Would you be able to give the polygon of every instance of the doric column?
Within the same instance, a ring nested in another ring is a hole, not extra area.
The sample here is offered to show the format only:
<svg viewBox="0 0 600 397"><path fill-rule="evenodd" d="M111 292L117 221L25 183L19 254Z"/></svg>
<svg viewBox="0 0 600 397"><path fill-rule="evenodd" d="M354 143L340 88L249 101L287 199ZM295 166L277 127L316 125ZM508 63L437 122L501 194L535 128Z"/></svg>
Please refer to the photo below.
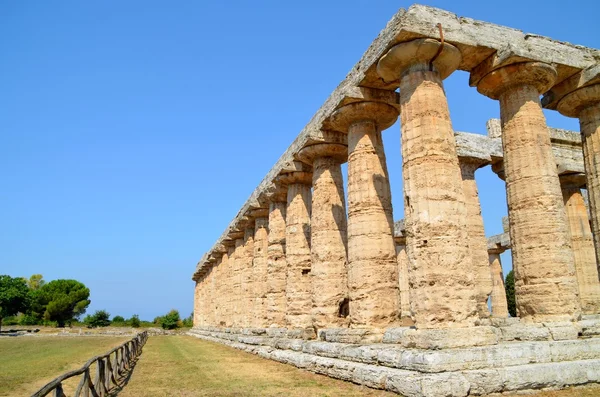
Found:
<svg viewBox="0 0 600 397"><path fill-rule="evenodd" d="M195 281L194 296L194 307L193 326L195 327L199 327L203 324L201 324L200 302L200 289L201 285L199 281Z"/></svg>
<svg viewBox="0 0 600 397"><path fill-rule="evenodd" d="M596 264L596 259L593 239L587 209L581 192L581 188L585 183L585 175L580 174L562 175L560 179L567 217L572 247L574 256L576 276L579 289L579 294L582 312L586 314L595 314L600 313L600 283L598 279L598 270Z"/></svg>
<svg viewBox="0 0 600 397"><path fill-rule="evenodd" d="M253 310L254 306L253 292L253 286L254 282L253 275L254 237L255 232L253 219L245 229L243 257L241 273L241 294L240 317L240 326L243 328L249 328L253 321L254 314Z"/></svg>
<svg viewBox="0 0 600 397"><path fill-rule="evenodd" d="M397 258L398 268L399 290L400 306L401 318L412 318L410 306L410 294L408 270L408 256L406 250L406 236L395 236Z"/></svg>
<svg viewBox="0 0 600 397"><path fill-rule="evenodd" d="M573 320L579 317L580 309L573 257L563 201L549 134L539 98L540 94L551 87L556 77L556 70L550 65L538 62L524 62L504 66L488 72L476 83L479 92L493 99L499 99L502 125L502 139L512 253L518 311L522 321L536 322Z"/></svg>
<svg viewBox="0 0 600 397"><path fill-rule="evenodd" d="M215 278L214 280L215 270L214 265L215 261L214 258L211 258L211 265L208 270L206 278L207 286L207 296L206 300L207 316L207 326L214 326L215 324L214 302L215 296Z"/></svg>
<svg viewBox="0 0 600 397"><path fill-rule="evenodd" d="M381 131L389 127L396 121L398 113L393 106L378 102L364 101L349 104L337 109L330 118L331 125L338 131L348 133L348 282L350 301L350 326L354 328L369 328L382 329L396 324L399 317L398 274L395 245L393 239L393 222L390 185L382 139Z"/></svg>
<svg viewBox="0 0 600 397"><path fill-rule="evenodd" d="M488 307L488 299L492 291L492 278L490 272L489 258L487 247L487 240L485 233L478 192L477 184L475 178L475 171L485 164L475 159L463 158L459 158L459 163L461 170L467 215L466 221L469 241L469 249L470 255L473 265L474 277L477 290L477 306L479 315L481 319L489 318L490 314Z"/></svg>
<svg viewBox="0 0 600 397"><path fill-rule="evenodd" d="M218 312L219 317L218 320L218 325L221 327L225 327L227 322L228 313L227 308L229 289L229 246L224 243L230 244L232 242L228 241L224 242L223 253L219 267L221 268L219 280L220 280L218 291L219 295L218 303L219 307Z"/></svg>
<svg viewBox="0 0 600 397"><path fill-rule="evenodd" d="M253 320L251 326L258 328L266 328L269 324L267 320L267 304L266 300L267 292L267 281L269 277L267 269L268 233L268 209L256 209L251 212L251 216L255 218L255 225L253 263L252 267L253 279L253 293L252 298L253 302Z"/></svg>
<svg viewBox="0 0 600 397"><path fill-rule="evenodd" d="M234 276L235 254L235 239L229 240L228 253L228 260L226 281L226 293L224 301L225 311L224 316L225 326L229 328L233 327L234 303L233 299L234 299L233 287L234 281L233 274Z"/></svg>
<svg viewBox="0 0 600 397"><path fill-rule="evenodd" d="M268 274L267 283L267 319L269 327L285 327L285 316L287 304L285 291L286 285L287 268L286 255L286 220L287 192L282 192L278 190L270 197L269 212L269 226L267 256L267 270Z"/></svg>
<svg viewBox="0 0 600 397"><path fill-rule="evenodd" d="M472 263L466 219L467 211L455 141L442 81L457 68L461 60L460 50L446 42L440 52L440 42L433 39L418 39L394 46L379 61L377 69L380 76L387 81L400 80L400 94L405 217L411 291L410 300L416 327L424 329L432 328L465 327L475 325L478 318L476 296L478 292L474 275L475 271Z"/></svg>
<svg viewBox="0 0 600 397"><path fill-rule="evenodd" d="M300 159L313 167L313 180L312 211L310 228L311 254L312 298L312 318L314 326L318 328L326 328L347 326L348 306L349 302L347 276L347 227L346 210L341 163L347 161L347 145L328 143L322 143L303 148L298 155Z"/></svg>
<svg viewBox="0 0 600 397"><path fill-rule="evenodd" d="M491 302L492 316L498 318L504 318L508 317L508 309L505 286L504 283L504 278L499 251L491 250L489 253L489 269L493 283L491 295Z"/></svg>
<svg viewBox="0 0 600 397"><path fill-rule="evenodd" d="M231 235L235 238L235 248L233 256L232 277L232 297L231 295L232 305L231 313L232 321L232 327L237 328L241 327L242 303L242 287L241 287L243 263L244 263L244 232L236 232Z"/></svg>
<svg viewBox="0 0 600 397"><path fill-rule="evenodd" d="M286 259L287 265L286 298L287 305L286 314L286 325L292 329L307 329L312 327L311 312L312 304L310 235L311 193L312 174L307 172L291 172L280 175L276 180L287 187L286 232L285 236L286 242Z"/></svg>
<svg viewBox="0 0 600 397"><path fill-rule="evenodd" d="M589 197L590 216L591 220L598 272L600 272L600 84L595 84L577 89L564 97L558 104L557 109L560 113L566 116L579 118L584 158L584 163L586 174L586 185Z"/></svg>

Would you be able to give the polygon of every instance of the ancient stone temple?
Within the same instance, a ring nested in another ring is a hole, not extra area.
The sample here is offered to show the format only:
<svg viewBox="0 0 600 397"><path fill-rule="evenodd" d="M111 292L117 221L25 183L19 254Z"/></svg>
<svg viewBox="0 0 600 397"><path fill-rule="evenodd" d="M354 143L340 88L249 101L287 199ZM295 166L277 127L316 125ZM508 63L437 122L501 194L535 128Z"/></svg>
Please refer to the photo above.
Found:
<svg viewBox="0 0 600 397"><path fill-rule="evenodd" d="M462 17L434 8L417 5L399 10L247 200L223 234L195 268L194 327L190 334L318 373L409 396L463 396L578 385L600 381L600 145L600 51ZM472 89L498 102L500 119L489 119L486 132L455 132L447 102L460 99L445 96L444 80L457 70L469 72ZM505 182L508 214L502 235L486 238L475 174L481 167L489 167ZM404 218L394 223L389 179L382 133L399 119L401 124ZM500 253L511 251L515 280L516 318L508 313ZM580 119L580 133L547 127L542 108ZM342 177L341 165L348 163L347 184Z"/></svg>

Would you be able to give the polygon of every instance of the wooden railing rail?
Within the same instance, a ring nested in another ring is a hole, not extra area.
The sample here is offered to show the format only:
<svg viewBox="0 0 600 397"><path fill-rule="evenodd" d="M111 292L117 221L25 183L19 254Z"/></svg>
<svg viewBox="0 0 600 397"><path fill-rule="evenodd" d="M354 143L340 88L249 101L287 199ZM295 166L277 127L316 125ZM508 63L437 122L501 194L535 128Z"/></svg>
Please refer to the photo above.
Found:
<svg viewBox="0 0 600 397"><path fill-rule="evenodd" d="M143 331L130 340L104 354L92 358L85 363L82 368L68 372L54 379L31 396L34 397L44 397L54 390L53 397L67 397L64 391L63 382L68 379L82 374L81 379L75 392L74 397L85 396L102 397L107 395L114 386L119 386L118 381L130 371L131 371L136 359L142 352L142 348L148 339L148 335L147 331ZM95 377L93 381L90 368L95 362L97 364Z"/></svg>

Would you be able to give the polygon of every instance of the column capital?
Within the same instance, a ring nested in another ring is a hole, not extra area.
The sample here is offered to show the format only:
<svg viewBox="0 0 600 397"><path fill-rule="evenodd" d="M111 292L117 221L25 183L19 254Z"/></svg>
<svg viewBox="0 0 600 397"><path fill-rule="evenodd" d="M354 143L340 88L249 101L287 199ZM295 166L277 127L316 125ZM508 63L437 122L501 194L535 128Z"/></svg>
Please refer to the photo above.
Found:
<svg viewBox="0 0 600 397"><path fill-rule="evenodd" d="M301 161L306 163L312 165L316 158L325 157L329 157L333 158L341 164L346 162L348 158L348 147L345 145L333 143L319 143L314 145L306 146L297 153L297 158Z"/></svg>
<svg viewBox="0 0 600 397"><path fill-rule="evenodd" d="M477 169L490 164L490 160L486 159L474 157L465 157L459 156L458 158L460 167L464 177L466 171L469 175L473 175Z"/></svg>
<svg viewBox="0 0 600 397"><path fill-rule="evenodd" d="M589 107L600 103L600 83L579 88L563 97L557 104L557 110L563 115L569 117L578 117L581 111Z"/></svg>
<svg viewBox="0 0 600 397"><path fill-rule="evenodd" d="M525 85L532 86L541 94L545 92L552 87L557 77L557 73L554 66L541 62L522 62L507 65L490 71L481 78L477 84L477 88L478 92L492 99L499 99L504 92L512 88Z"/></svg>
<svg viewBox="0 0 600 397"><path fill-rule="evenodd" d="M233 231L229 233L229 237L233 240L235 245L237 245L237 240L243 240L245 233L245 231Z"/></svg>
<svg viewBox="0 0 600 397"><path fill-rule="evenodd" d="M377 73L382 77L385 82L399 81L403 75L416 71L430 71L430 63L439 74L442 80L446 78L457 69L462 59L462 55L459 49L451 44L444 42L443 44L436 39L428 38L422 38L398 44L391 48L387 53L382 56L377 65Z"/></svg>
<svg viewBox="0 0 600 397"><path fill-rule="evenodd" d="M600 83L600 62L580 71L557 84L544 94L541 101L544 108L560 110L556 108L563 98L577 90L582 88Z"/></svg>
<svg viewBox="0 0 600 397"><path fill-rule="evenodd" d="M299 184L312 185L312 172L291 172L289 173L283 173L276 177L276 181L281 184L286 186L293 184Z"/></svg>
<svg viewBox="0 0 600 397"><path fill-rule="evenodd" d="M573 173L567 174L559 175L559 179L562 187L564 188L568 187L577 188L584 188L586 184L586 175L582 173Z"/></svg>
<svg viewBox="0 0 600 397"><path fill-rule="evenodd" d="M351 103L343 106L334 111L327 121L327 125L336 131L347 133L351 125L361 122L373 122L379 131L383 131L393 125L397 120L399 112L394 106L379 102L364 101Z"/></svg>
<svg viewBox="0 0 600 397"><path fill-rule="evenodd" d="M270 203L282 202L287 203L287 187L279 182L276 177L275 179L266 190L265 194L264 194L267 199Z"/></svg>
<svg viewBox="0 0 600 397"><path fill-rule="evenodd" d="M256 220L262 218L267 218L268 216L268 212L269 212L268 208L256 208L258 209L253 209L249 211L249 216Z"/></svg>

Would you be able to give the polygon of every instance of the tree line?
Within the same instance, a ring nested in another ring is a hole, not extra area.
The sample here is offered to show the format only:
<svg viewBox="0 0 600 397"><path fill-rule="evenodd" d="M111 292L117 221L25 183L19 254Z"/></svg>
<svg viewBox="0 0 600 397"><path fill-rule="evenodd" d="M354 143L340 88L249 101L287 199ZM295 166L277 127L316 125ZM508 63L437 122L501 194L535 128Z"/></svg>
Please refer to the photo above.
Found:
<svg viewBox="0 0 600 397"><path fill-rule="evenodd" d="M86 311L91 302L89 298L90 290L81 282L74 280L62 279L46 282L41 274L34 274L29 279L21 277L13 277L6 275L0 275L0 331L3 323L10 325L41 325L62 327L78 323L80 318ZM155 318L153 322L140 320L139 316L134 314L131 318L127 319L118 315L110 319L110 314L105 310L98 310L93 314L85 316L82 324L89 327L119 326L144 327L158 326L167 329L173 329L193 326L192 315L182 320L178 311L173 309L166 314Z"/></svg>
<svg viewBox="0 0 600 397"><path fill-rule="evenodd" d="M0 330L3 319L20 314L19 324L26 325L55 324L60 327L70 324L84 313L91 302L89 299L90 291L84 284L78 281L69 279L58 279L46 283L41 274L35 274L28 279L20 277L13 277L6 275L0 275Z"/></svg>

